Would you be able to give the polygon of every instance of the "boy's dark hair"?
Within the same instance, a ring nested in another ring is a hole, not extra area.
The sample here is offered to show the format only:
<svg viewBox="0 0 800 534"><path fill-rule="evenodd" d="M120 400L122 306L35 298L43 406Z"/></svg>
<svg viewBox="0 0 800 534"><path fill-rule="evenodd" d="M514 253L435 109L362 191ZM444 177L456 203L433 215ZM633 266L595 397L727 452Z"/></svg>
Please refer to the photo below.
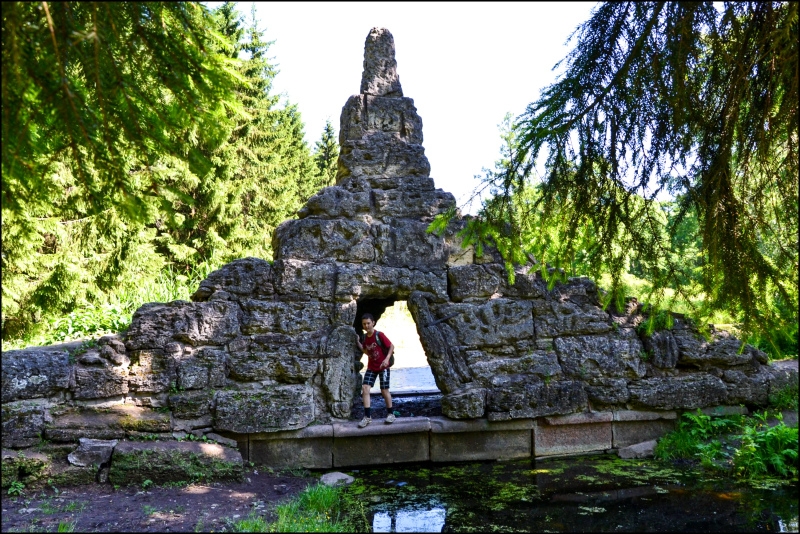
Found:
<svg viewBox="0 0 800 534"><path fill-rule="evenodd" d="M368 319L374 322L375 322L374 316L370 313L364 313L361 318L363 322L364 319Z"/></svg>

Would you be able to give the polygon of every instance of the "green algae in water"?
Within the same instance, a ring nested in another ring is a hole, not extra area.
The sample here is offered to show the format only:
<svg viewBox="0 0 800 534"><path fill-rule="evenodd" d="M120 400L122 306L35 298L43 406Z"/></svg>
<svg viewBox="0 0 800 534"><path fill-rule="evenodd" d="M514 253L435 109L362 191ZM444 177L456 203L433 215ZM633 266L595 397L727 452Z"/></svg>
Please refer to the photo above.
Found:
<svg viewBox="0 0 800 534"><path fill-rule="evenodd" d="M499 463L481 462L448 465L424 464L351 473L364 488L359 497L366 505L368 519L374 531L451 531L458 532L501 531L505 532L538 530L549 532L600 531L691 531L703 530L746 531L797 531L798 488L787 485L771 485L766 489L738 484L733 480L710 476L701 469L674 468L650 461L624 461L610 455L533 461L529 459Z"/></svg>

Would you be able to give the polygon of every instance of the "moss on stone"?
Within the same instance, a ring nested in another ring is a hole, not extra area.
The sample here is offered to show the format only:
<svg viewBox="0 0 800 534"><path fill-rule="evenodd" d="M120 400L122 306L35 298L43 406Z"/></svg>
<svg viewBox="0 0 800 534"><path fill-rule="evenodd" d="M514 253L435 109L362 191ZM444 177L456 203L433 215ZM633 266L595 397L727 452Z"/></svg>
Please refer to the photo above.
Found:
<svg viewBox="0 0 800 534"><path fill-rule="evenodd" d="M115 453L110 467L109 479L112 483L121 485L140 484L146 480L150 480L158 484L183 481L238 480L242 479L242 467L241 463L206 457L195 453L178 450L136 450L121 454Z"/></svg>

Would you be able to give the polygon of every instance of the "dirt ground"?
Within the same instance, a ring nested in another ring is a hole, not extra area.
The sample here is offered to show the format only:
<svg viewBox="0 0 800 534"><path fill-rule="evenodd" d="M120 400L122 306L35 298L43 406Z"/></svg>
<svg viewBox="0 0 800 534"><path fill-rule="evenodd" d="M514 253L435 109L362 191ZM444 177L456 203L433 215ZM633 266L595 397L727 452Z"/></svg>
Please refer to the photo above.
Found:
<svg viewBox="0 0 800 534"><path fill-rule="evenodd" d="M2 532L57 531L60 522L74 522L74 532L208 532L232 531L228 522L246 517L253 510L270 521L276 518L271 512L275 505L296 495L306 487L317 482L320 476L305 472L295 476L250 468L246 470L243 482L225 482L189 485L184 487L122 487L116 490L109 484L100 484L52 489L28 490L21 496L2 495Z"/></svg>
<svg viewBox="0 0 800 534"><path fill-rule="evenodd" d="M110 483L58 488L28 489L20 496L10 496L4 491L0 497L2 504L2 532L56 532L60 522L73 523L73 532L212 532L231 531L230 522L246 517L254 510L268 521L276 519L272 511L276 505L295 496L308 486L316 483L325 471L311 472L303 470L276 472L260 467L245 468L244 480L240 482L216 482L190 485L183 487L121 487L115 490ZM441 415L441 394L423 397L398 397L394 399L394 409L403 417ZM373 417L381 418L386 416L385 404L380 395L373 399ZM360 399L355 399L351 419L358 420L363 416L363 407Z"/></svg>

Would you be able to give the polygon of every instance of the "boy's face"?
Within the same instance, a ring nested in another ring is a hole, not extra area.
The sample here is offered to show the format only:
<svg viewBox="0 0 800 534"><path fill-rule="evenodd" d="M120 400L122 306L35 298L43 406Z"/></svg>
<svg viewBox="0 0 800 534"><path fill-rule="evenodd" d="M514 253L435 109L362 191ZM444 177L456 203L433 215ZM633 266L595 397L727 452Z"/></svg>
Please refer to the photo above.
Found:
<svg viewBox="0 0 800 534"><path fill-rule="evenodd" d="M370 319L362 319L362 325L363 329L367 332L368 335L371 335L373 331L375 323Z"/></svg>

